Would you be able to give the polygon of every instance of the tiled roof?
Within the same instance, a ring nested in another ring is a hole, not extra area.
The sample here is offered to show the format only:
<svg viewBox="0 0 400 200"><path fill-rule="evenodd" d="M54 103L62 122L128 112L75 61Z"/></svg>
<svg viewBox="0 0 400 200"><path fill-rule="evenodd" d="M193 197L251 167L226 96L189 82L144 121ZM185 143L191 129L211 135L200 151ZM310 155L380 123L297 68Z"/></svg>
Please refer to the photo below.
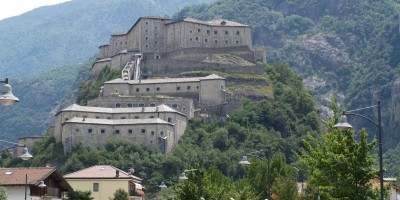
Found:
<svg viewBox="0 0 400 200"><path fill-rule="evenodd" d="M208 21L204 21L192 18L189 17L179 21L173 22L170 24L175 23L182 22L182 21L186 22L190 22L194 23L207 25L212 26L226 26L243 27L248 27L248 25L243 24L236 22L231 21L223 19L216 19Z"/></svg>
<svg viewBox="0 0 400 200"><path fill-rule="evenodd" d="M85 106L81 106L77 104L72 104L72 105L68 107L63 109L62 111L79 111L86 112L107 113L111 114L126 113L145 113L166 112L171 112L183 114L168 106L164 104L158 105L160 106L148 107L133 107L115 108L95 107Z"/></svg>
<svg viewBox="0 0 400 200"><path fill-rule="evenodd" d="M26 179L26 174L27 176L27 181L28 185L38 185L40 181L44 180L54 172L56 171L56 169L52 167L40 167L36 168L0 168L0 183L2 186L13 185L25 185Z"/></svg>
<svg viewBox="0 0 400 200"><path fill-rule="evenodd" d="M105 82L105 84L122 83L135 84L147 84L166 83L175 83L194 82L198 82L203 79L224 79L224 78L214 74L213 74L206 77L200 77L180 78L175 78L155 79L148 79L140 80L140 83L139 82L139 80L129 80L127 81L120 78L115 79L107 82Z"/></svg>
<svg viewBox="0 0 400 200"><path fill-rule="evenodd" d="M117 174L117 170L119 171L119 175L118 179L132 179L140 181L142 180L138 177L131 175L126 172L115 167L110 165L96 165L91 167L90 167L65 175L64 176L65 179L117 179L116 174Z"/></svg>
<svg viewBox="0 0 400 200"><path fill-rule="evenodd" d="M161 124L174 125L170 123L158 118L135 119L104 119L88 118L76 117L72 117L74 118L70 119L65 123L71 123L90 124L94 124L113 125L128 125L147 124Z"/></svg>

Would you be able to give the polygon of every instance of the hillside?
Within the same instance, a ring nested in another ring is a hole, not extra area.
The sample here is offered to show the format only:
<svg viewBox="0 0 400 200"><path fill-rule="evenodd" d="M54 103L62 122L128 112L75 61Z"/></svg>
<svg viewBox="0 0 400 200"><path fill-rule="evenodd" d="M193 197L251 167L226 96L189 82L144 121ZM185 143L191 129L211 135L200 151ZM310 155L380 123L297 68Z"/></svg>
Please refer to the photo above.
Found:
<svg viewBox="0 0 400 200"><path fill-rule="evenodd" d="M141 16L150 16L155 15L159 16L170 15L187 5L198 3L211 2L211 0L192 0L188 1L180 0L170 0L164 1L156 0L152 1L128 0L104 0L100 1L92 0L72 0L58 5L42 7L16 17L5 19L0 21L0 52L0 68L3 76L22 77L28 77L39 73L45 70L59 67L65 65L71 65L84 62L90 57L97 53L97 47L101 44L108 42L110 34L126 30Z"/></svg>
<svg viewBox="0 0 400 200"><path fill-rule="evenodd" d="M109 42L110 34L121 31L125 31L129 29L138 17L152 15L171 15L181 7L195 3L210 2L210 0L203 0L183 1L179 0L155 1L106 0L102 1L88 0L72 0L65 3L53 6L42 7L21 15L0 21L0 61L0 68L3 77L9 77L15 95L20 98L21 102L10 107L0 107L0 127L2 131L0 135L4 138L13 141L22 136L42 134L51 124L51 120L62 101L63 97L68 97L68 103L75 100L74 92L85 78L93 62L92 58L98 51L98 45ZM77 77L78 73L82 76Z"/></svg>
<svg viewBox="0 0 400 200"><path fill-rule="evenodd" d="M303 75L306 85L313 90L314 97L318 100L320 113L324 113L329 116L330 97L334 94L339 102L346 106L348 110L374 105L379 98L382 102L383 124L384 130L383 145L385 150L393 148L400 142L399 127L399 104L399 80L397 75L399 71L399 52L400 43L398 18L399 2L390 0L379 1L357 0L348 1L344 0L304 1L281 1L275 0L265 1L259 0L249 3L248 1L218 1L210 5L193 6L184 9L175 15L176 20L188 16L205 20L217 17L221 17L249 24L253 27L253 39L256 44L268 46L269 50L267 56L268 63L287 62ZM376 127L371 123L362 119L350 118L352 124L359 128L365 126L371 135L377 134ZM370 109L359 113L376 120L377 113Z"/></svg>

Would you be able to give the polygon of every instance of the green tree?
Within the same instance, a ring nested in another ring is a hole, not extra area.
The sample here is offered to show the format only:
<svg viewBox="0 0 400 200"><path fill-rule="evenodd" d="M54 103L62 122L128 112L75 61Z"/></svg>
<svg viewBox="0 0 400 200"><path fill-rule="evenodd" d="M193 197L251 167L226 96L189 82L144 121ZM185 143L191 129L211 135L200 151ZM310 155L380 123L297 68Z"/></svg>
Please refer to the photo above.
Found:
<svg viewBox="0 0 400 200"><path fill-rule="evenodd" d="M67 195L67 199L70 200L92 200L95 198L91 197L91 191L71 191L73 192L68 192Z"/></svg>
<svg viewBox="0 0 400 200"><path fill-rule="evenodd" d="M304 140L304 147L298 156L301 162L307 168L308 176L308 186L311 193L318 193L321 197L333 199L347 199L351 200L364 199L378 199L370 181L377 175L377 171L373 166L376 155L370 154L375 146L375 139L369 143L367 133L364 128L357 134L358 139L355 137L354 130L340 131L336 128L333 128L333 123L337 123L337 116L334 120L327 122L333 132L322 134L320 139L308 133L308 140ZM336 114L336 107L334 104L333 109Z"/></svg>
<svg viewBox="0 0 400 200"><path fill-rule="evenodd" d="M0 200L7 200L7 198L8 196L5 188L0 186Z"/></svg>
<svg viewBox="0 0 400 200"><path fill-rule="evenodd" d="M112 200L129 200L129 198L128 194L125 190L121 189L119 189L115 191L113 195L114 197L113 196Z"/></svg>

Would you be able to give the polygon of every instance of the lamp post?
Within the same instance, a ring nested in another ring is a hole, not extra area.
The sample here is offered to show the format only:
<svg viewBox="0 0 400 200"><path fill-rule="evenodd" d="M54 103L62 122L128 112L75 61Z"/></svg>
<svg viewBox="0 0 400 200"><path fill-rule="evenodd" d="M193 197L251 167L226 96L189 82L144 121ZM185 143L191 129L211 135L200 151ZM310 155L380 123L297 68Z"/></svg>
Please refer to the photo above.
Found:
<svg viewBox="0 0 400 200"><path fill-rule="evenodd" d="M267 184L267 199L270 200L271 200L270 185L270 166L271 154L270 149L268 146L266 149L252 152L245 154L247 155L254 156L259 159L261 159L261 155L260 157L259 154L264 153L264 154L267 158L267 176L266 180ZM241 164L243 166L247 166L251 164L248 160L247 156L243 156L241 161L238 163Z"/></svg>
<svg viewBox="0 0 400 200"><path fill-rule="evenodd" d="M183 170L185 171L181 173L179 177L179 180L182 181L186 180L189 178L186 176L186 172L191 172L196 171L198 170L199 175L197 176L198 186L199 190L198 188L198 195L200 198L200 200L205 198L202 197L202 185L201 176L201 172L200 170L196 169L189 169L187 170Z"/></svg>
<svg viewBox="0 0 400 200"><path fill-rule="evenodd" d="M381 111L381 105L379 100L378 100L376 105L371 106L357 109L355 110L347 111L343 114L345 115L340 116L339 123L333 126L339 129L339 130L344 131L351 129L352 129L352 126L347 122L347 118L346 115L351 116L355 116L360 117L367 120L372 123L377 127L378 131L378 145L379 153L378 151L379 157L379 169L380 189L380 200L384 200L384 195L383 174L383 160L382 156L383 152L382 147L382 132ZM377 107L378 113L378 123L373 120L367 117L353 112L367 109L374 108Z"/></svg>
<svg viewBox="0 0 400 200"><path fill-rule="evenodd" d="M5 83L4 88L4 90L0 96L0 103L1 105L8 106L14 104L15 102L19 102L19 99L13 95L11 87L8 83L8 78L0 78L0 82L3 83Z"/></svg>

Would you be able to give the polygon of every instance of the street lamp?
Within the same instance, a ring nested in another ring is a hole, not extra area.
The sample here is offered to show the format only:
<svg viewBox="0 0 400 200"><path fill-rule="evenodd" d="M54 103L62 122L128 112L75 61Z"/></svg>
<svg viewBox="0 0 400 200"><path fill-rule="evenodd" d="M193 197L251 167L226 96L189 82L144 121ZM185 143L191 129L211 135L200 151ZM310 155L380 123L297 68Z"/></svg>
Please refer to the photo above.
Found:
<svg viewBox="0 0 400 200"><path fill-rule="evenodd" d="M0 140L0 142L11 144L13 145L13 146L6 148L0 151L0 153L4 152L10 149L17 147L25 147L23 148L23 152L21 155L17 156L23 160L28 160L33 157L30 153L29 154L28 148L26 148L25 144L21 144L8 141L4 140Z"/></svg>
<svg viewBox="0 0 400 200"><path fill-rule="evenodd" d="M0 82L3 83L5 83L4 88L4 90L0 96L0 103L1 105L8 106L14 104L15 102L19 102L19 99L13 95L11 87L8 83L8 78L0 78Z"/></svg>
<svg viewBox="0 0 400 200"><path fill-rule="evenodd" d="M382 156L383 152L382 147L382 132L381 111L381 105L379 100L378 100L376 105L371 106L345 112L344 115L340 116L339 123L333 126L339 129L341 131L345 131L353 128L352 127L348 122L347 124L347 119L346 115L360 117L367 120L372 123L377 127L378 131L378 143L379 153L378 151L379 157L379 163L380 193L380 200L384 200L384 195L383 174L383 160ZM377 107L378 113L378 123L373 120L365 116L355 113L353 112L367 109L373 108Z"/></svg>
<svg viewBox="0 0 400 200"><path fill-rule="evenodd" d="M268 146L267 149L252 152L245 154L247 155L254 156L259 159L263 158L260 156L259 156L262 152L267 158L267 195L267 199L270 200L271 200L270 183L270 166L271 154L270 149ZM247 166L251 164L248 160L247 156L243 156L241 161L238 163L241 164L243 166Z"/></svg>

